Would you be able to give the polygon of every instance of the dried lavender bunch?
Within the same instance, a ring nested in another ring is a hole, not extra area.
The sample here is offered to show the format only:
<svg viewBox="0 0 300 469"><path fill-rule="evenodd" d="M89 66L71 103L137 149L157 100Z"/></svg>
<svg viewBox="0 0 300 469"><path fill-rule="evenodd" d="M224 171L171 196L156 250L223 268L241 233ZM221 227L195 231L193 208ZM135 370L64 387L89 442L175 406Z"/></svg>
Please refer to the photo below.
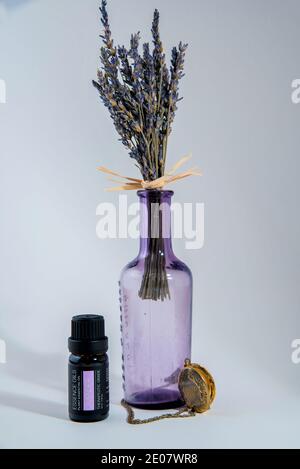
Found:
<svg viewBox="0 0 300 469"><path fill-rule="evenodd" d="M123 46L115 47L110 28L107 9L107 0L103 0L100 8L102 24L104 31L101 37L103 41L100 58L102 66L98 72L98 81L93 81L93 85L97 88L101 99L109 111L121 141L129 151L130 156L135 160L144 180L151 181L164 175L166 161L168 138L171 132L179 98L179 83L183 75L184 62L187 45L180 43L178 47L173 47L170 71L168 69L159 30L159 11L155 10L152 26L153 46L152 53L148 43L143 44L143 53L139 54L140 38L140 33L132 34L128 50Z"/></svg>
<svg viewBox="0 0 300 469"><path fill-rule="evenodd" d="M168 141L177 108L177 103L183 98L179 98L179 83L183 76L184 62L187 45L180 42L179 46L173 48L170 70L168 68L159 30L159 12L155 9L152 25L153 48L152 52L148 43L143 44L141 55L139 51L140 45L140 33L132 34L129 48L114 45L107 10L107 0L102 0L100 9L101 15L101 20L104 31L101 37L103 41L100 55L101 67L98 71L98 80L92 82L99 92L101 100L108 109L121 141L129 151L129 155L135 162L145 181L151 181L164 176L165 170ZM165 267L162 261L157 262L164 243L162 238L151 240L149 248L151 255L145 264L145 274L139 296L144 299L162 300L170 296L166 276Z"/></svg>

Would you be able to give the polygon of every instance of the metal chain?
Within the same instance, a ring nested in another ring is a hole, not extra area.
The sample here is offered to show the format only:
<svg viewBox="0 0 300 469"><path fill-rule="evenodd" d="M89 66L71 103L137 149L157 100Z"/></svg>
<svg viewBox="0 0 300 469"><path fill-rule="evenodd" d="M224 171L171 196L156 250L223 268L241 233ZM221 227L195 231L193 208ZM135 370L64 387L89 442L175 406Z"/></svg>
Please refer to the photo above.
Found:
<svg viewBox="0 0 300 469"><path fill-rule="evenodd" d="M135 419L134 411L130 405L123 399L120 404L126 409L128 415L127 419L127 423L134 425L145 424L154 422L159 421L164 419L185 418L192 417L196 416L196 412L186 406L180 409L175 413L169 413L154 417L146 419Z"/></svg>

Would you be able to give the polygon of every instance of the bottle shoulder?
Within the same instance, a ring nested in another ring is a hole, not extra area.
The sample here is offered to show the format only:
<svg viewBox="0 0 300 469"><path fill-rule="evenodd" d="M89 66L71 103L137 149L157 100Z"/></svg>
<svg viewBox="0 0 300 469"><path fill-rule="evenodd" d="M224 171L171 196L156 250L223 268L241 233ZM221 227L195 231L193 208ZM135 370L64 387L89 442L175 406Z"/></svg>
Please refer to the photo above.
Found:
<svg viewBox="0 0 300 469"><path fill-rule="evenodd" d="M108 359L108 355L106 354L86 355L80 355L70 354L69 359L69 363L73 365L90 365L100 363L104 363L109 360Z"/></svg>
<svg viewBox="0 0 300 469"><path fill-rule="evenodd" d="M124 267L121 272L120 280L129 276L132 277L132 276L137 277L142 276L144 272L147 260L147 256L138 256ZM171 257L167 257L166 260L165 268L169 276L171 276L177 272L184 276L188 276L192 281L192 273L190 269L183 261L179 259L174 255Z"/></svg>
<svg viewBox="0 0 300 469"><path fill-rule="evenodd" d="M188 276L192 278L192 273L189 267L181 260L175 257L172 263L172 264L171 268L178 271L185 272Z"/></svg>

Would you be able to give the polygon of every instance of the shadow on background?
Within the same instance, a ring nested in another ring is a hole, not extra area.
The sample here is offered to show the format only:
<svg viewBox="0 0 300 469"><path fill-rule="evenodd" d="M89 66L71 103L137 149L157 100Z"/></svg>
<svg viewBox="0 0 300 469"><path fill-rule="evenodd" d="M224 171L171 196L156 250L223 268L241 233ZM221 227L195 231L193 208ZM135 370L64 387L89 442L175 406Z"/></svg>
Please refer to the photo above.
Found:
<svg viewBox="0 0 300 469"><path fill-rule="evenodd" d="M2 406L10 407L16 409L41 415L55 418L64 420L68 420L67 409L65 405L32 397L24 396L12 393L0 392L0 401Z"/></svg>
<svg viewBox="0 0 300 469"><path fill-rule="evenodd" d="M63 392L67 390L67 356L60 354L43 354L32 351L10 341L7 347L7 363L5 366L6 373L12 375L13 377L22 381Z"/></svg>

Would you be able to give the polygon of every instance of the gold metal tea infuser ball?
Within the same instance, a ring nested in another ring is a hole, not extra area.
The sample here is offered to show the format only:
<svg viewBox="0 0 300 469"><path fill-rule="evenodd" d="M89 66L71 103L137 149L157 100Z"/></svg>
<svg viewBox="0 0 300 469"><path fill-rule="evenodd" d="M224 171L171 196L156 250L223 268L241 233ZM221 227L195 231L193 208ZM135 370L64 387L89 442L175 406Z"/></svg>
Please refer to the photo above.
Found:
<svg viewBox="0 0 300 469"><path fill-rule="evenodd" d="M193 409L196 413L203 413L209 410L216 396L216 388L214 380L210 373L203 367L197 364L192 363L188 358L179 376L179 389L183 399L189 409Z"/></svg>
<svg viewBox="0 0 300 469"><path fill-rule="evenodd" d="M146 419L136 419L133 408L123 399L121 403L126 410L128 415L127 420L128 424L136 425L156 422L165 419L173 419L180 418L195 417L197 413L203 413L209 410L216 396L216 388L214 380L210 373L203 367L197 364L191 363L191 360L187 359L184 366L179 375L179 388L184 404L176 413L168 413L150 418Z"/></svg>

